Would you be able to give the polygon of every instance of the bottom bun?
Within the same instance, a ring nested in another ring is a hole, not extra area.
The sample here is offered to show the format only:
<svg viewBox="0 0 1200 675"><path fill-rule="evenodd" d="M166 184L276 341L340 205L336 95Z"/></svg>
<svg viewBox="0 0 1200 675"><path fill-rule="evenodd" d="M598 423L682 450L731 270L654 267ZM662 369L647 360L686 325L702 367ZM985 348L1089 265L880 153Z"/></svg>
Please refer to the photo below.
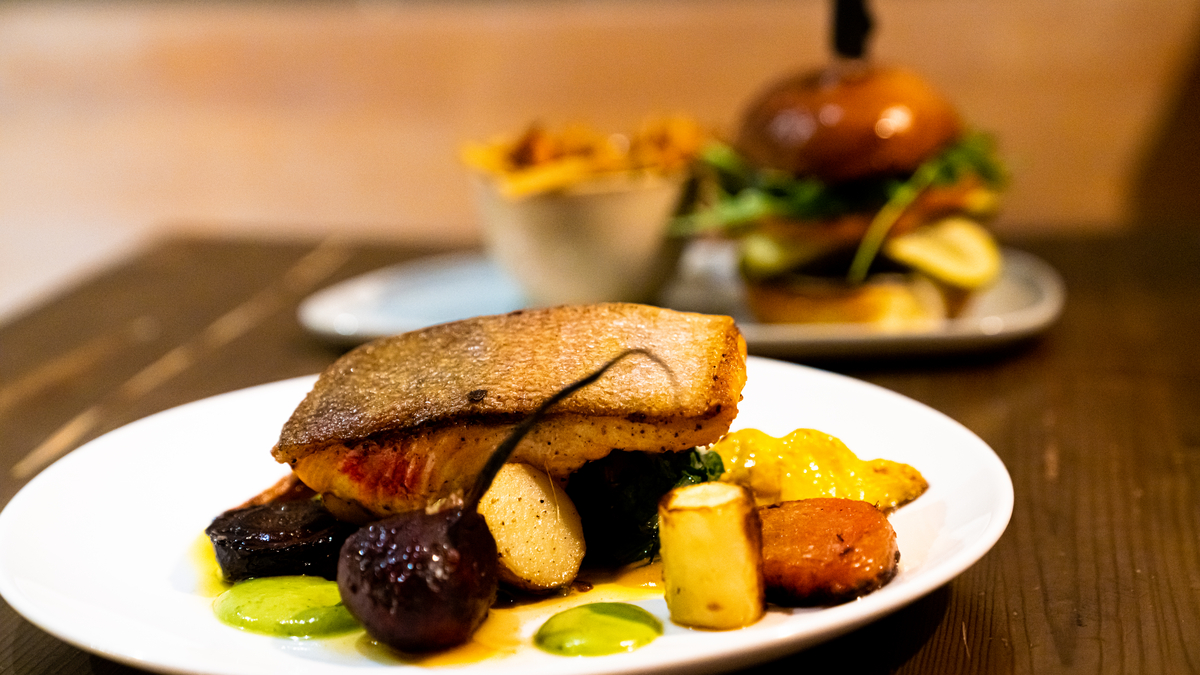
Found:
<svg viewBox="0 0 1200 675"><path fill-rule="evenodd" d="M759 321L766 323L846 323L864 324L883 332L908 332L934 329L947 317L947 304L943 293L934 282L920 275L888 274L873 277L863 284L851 285L841 280L816 277L793 278L783 282L747 282L747 302L751 311Z"/></svg>

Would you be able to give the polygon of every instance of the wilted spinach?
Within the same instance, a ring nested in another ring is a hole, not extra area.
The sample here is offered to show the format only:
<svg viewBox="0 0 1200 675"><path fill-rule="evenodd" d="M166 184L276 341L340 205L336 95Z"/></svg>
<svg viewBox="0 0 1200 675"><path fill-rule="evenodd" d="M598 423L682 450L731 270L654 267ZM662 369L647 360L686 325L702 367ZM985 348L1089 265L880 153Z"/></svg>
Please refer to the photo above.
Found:
<svg viewBox="0 0 1200 675"><path fill-rule="evenodd" d="M657 507L660 498L673 487L715 480L724 471L720 456L715 452L702 453L694 450L672 453L654 453L614 451L604 458L587 464L570 477L566 491L580 513L587 545L585 564L592 566L613 566L631 563L654 556L658 549L658 530Z"/></svg>

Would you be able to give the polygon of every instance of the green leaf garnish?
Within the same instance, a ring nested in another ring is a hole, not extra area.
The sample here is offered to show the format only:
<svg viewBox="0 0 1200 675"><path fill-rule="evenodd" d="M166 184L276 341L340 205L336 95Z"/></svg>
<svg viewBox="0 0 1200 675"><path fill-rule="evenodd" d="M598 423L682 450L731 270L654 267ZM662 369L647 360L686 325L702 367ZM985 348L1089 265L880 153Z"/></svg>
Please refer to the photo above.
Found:
<svg viewBox="0 0 1200 675"><path fill-rule="evenodd" d="M981 132L970 132L921 165L909 178L898 182L893 179L860 182L851 187L827 185L813 178L797 178L785 172L754 168L730 146L717 142L711 143L700 155L703 187L699 190L696 205L672 222L672 235L689 236L717 230L733 236L742 236L752 231L759 222L772 217L794 220L826 220L870 208L878 210L857 250L848 275L850 282L862 282L894 223L925 189L933 185L951 185L973 173L989 188L1000 189L1007 181L1007 174L996 154L993 138Z"/></svg>
<svg viewBox="0 0 1200 675"><path fill-rule="evenodd" d="M933 185L952 185L972 173L991 187L999 187L1006 179L1004 169L996 158L992 139L981 133L973 133L964 137L935 157L921 164L907 180L895 187L888 201L876 214L859 244L847 275L847 281L853 284L862 283L893 225L922 192Z"/></svg>

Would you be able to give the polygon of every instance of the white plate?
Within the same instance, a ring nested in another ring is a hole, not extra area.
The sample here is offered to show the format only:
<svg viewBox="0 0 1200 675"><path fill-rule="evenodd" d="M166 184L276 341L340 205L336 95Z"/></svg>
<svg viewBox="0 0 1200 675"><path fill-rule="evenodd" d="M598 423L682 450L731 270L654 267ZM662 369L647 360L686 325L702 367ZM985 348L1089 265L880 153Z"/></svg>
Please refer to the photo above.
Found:
<svg viewBox="0 0 1200 675"><path fill-rule="evenodd" d="M189 552L212 517L276 480L284 471L268 454L282 424L313 383L312 378L300 378L222 395L154 415L108 434L71 453L31 481L0 514L0 594L18 612L44 630L83 649L136 667L167 673L328 675L377 668L416 673L422 668L384 663L351 649L335 648L322 640L298 641L239 632L215 620L210 599L197 592L198 579ZM663 600L641 603L665 621L667 635L636 652L596 658L560 658L528 647L509 657L464 667L465 672L522 675L573 675L638 672L694 673L741 667L792 652L850 630L904 606L948 582L982 557L999 538L1009 521L1013 500L1012 484L1002 462L982 440L942 414L895 393L845 377L790 364L751 357L745 396L736 424L780 435L799 427L818 428L840 437L863 458L883 457L914 464L930 481L928 493L891 515L902 554L901 573L886 587L854 602L829 608L770 611L762 621L743 630L701 633L670 625Z"/></svg>
<svg viewBox="0 0 1200 675"><path fill-rule="evenodd" d="M973 299L962 315L926 332L887 334L854 324L763 324L754 322L744 304L731 249L716 242L697 242L688 249L678 274L662 293L661 304L679 309L732 315L737 319L752 354L798 358L884 356L975 351L1003 346L1036 335L1052 325L1061 312L1065 296L1064 285L1056 271L1037 257L1015 249L1005 249L1003 274L996 284ZM314 334L341 344L358 344L379 337L473 316L504 313L526 306L518 285L484 256L476 254L452 254L425 258L377 270L324 289L305 300L298 310L301 323Z"/></svg>

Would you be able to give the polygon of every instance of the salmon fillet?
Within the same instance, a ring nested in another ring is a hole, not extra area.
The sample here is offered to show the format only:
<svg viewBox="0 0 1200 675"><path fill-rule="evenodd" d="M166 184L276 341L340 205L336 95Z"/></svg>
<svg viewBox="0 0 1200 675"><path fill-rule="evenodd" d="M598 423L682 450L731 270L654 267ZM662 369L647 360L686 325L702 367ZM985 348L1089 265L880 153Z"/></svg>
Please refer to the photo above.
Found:
<svg viewBox="0 0 1200 675"><path fill-rule="evenodd" d="M745 378L745 343L731 318L680 312L636 304L611 303L523 311L445 324L373 342L348 353L326 370L283 428L272 454L312 489L358 506L378 516L421 508L467 487L492 451L520 420L562 387L585 376L624 350L641 347L657 356L668 368L637 354L615 365L604 377L558 404L516 449L509 461L531 464L562 480L588 461L601 458L614 449L669 453L711 443L725 433L735 416Z"/></svg>

